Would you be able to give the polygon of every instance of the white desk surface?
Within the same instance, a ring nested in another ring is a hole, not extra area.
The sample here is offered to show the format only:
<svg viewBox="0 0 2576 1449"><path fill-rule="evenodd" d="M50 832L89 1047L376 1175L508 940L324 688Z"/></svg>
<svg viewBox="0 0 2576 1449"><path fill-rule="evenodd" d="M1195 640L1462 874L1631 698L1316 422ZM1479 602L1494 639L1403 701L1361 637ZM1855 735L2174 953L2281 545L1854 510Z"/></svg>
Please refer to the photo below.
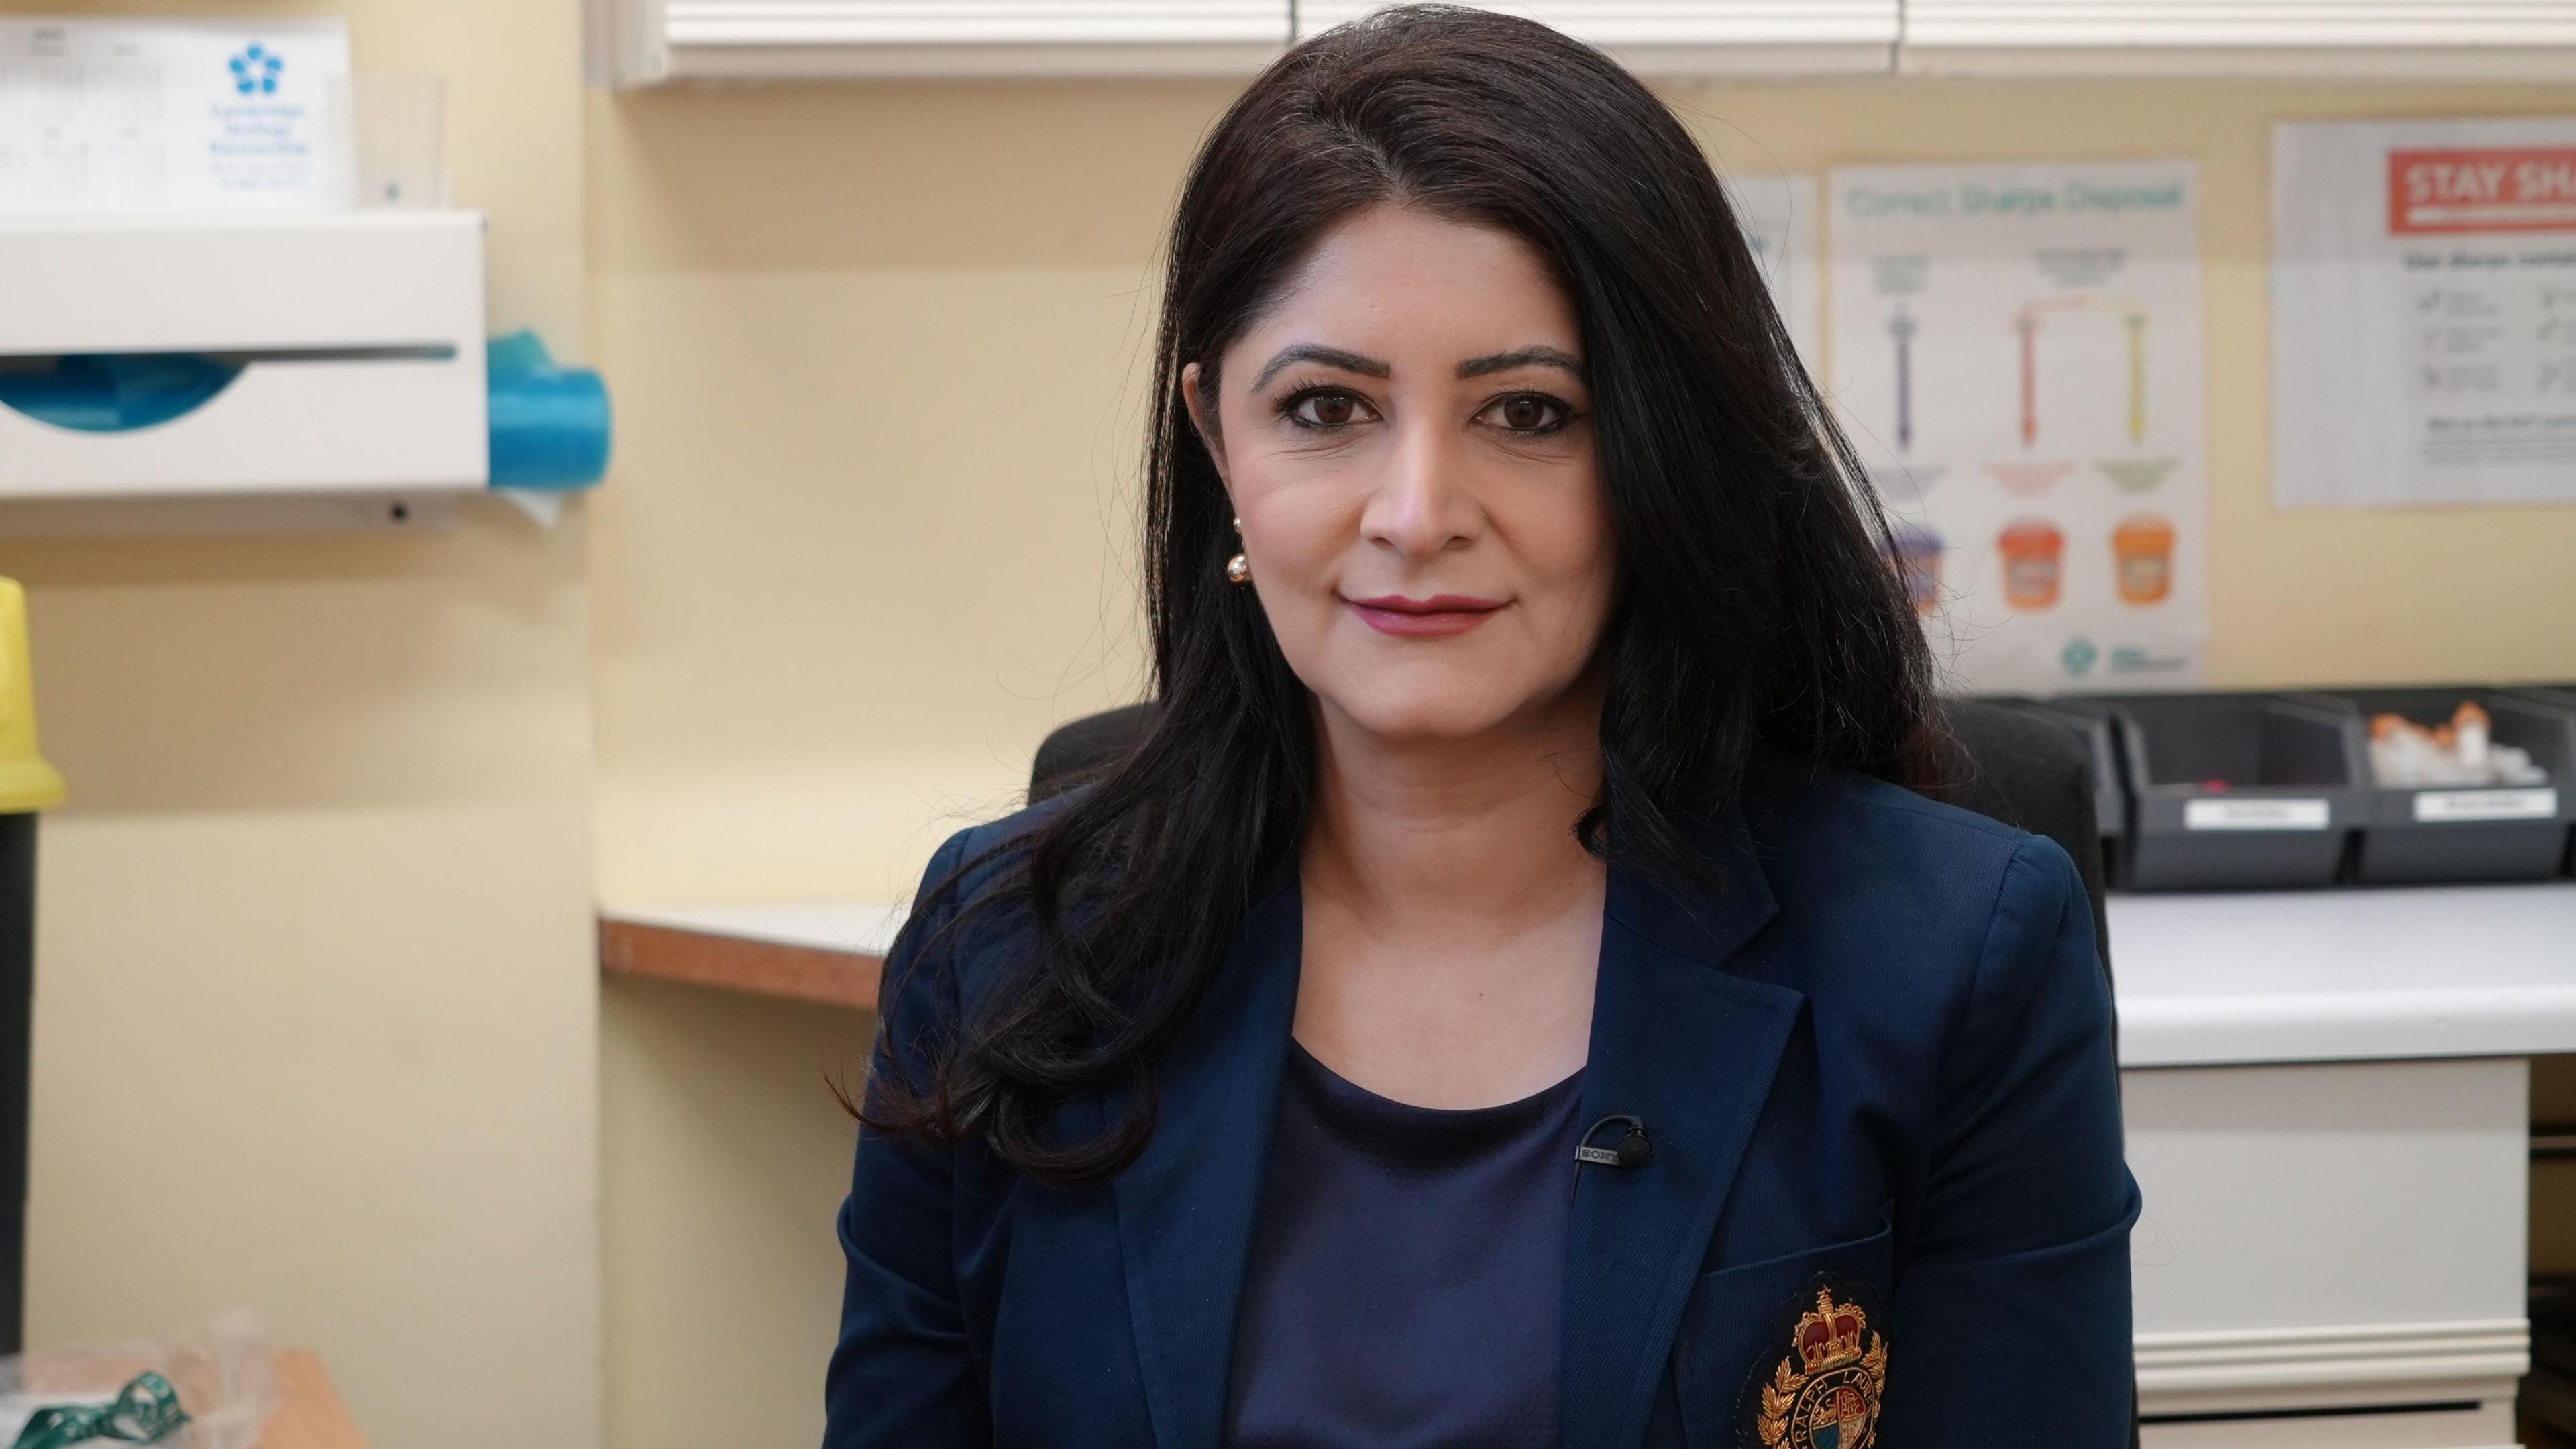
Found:
<svg viewBox="0 0 2576 1449"><path fill-rule="evenodd" d="M2127 1067L2576 1053L2576 883L2349 889L2328 891L2113 895L2108 902L2112 961L2119 999L2122 1064Z"/></svg>
<svg viewBox="0 0 2576 1449"><path fill-rule="evenodd" d="M2325 891L2115 895L2108 901L2124 1068L2576 1053L2576 883L2540 885L2349 889ZM603 916L640 924L869 955L881 954L904 919L901 903L847 902L787 905L605 910Z"/></svg>
<svg viewBox="0 0 2576 1449"><path fill-rule="evenodd" d="M907 902L847 902L651 908L601 908L603 918L632 924L869 956L882 956L908 914Z"/></svg>

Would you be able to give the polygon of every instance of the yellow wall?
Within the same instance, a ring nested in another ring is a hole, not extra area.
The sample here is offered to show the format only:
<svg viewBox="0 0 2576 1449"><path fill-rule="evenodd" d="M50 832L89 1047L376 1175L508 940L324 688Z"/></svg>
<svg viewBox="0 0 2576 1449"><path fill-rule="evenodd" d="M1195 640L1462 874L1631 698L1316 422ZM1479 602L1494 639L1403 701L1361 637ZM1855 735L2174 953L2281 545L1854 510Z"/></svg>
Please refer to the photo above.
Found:
<svg viewBox="0 0 2576 1449"><path fill-rule="evenodd" d="M377 1449L597 1445L600 1441L597 993L590 921L588 605L581 520L549 534L487 506L445 536L0 543L0 570L28 583L44 739L73 796L42 824L28 1329L37 1344L165 1332L237 1302L261 1307L277 1340L317 1346ZM498 329L528 324L577 352L583 323L579 29L575 6L504 0L266 0L260 10L346 13L361 68L439 70L449 76L449 142L460 201L491 212L491 318ZM0 0L2 11L106 10L106 5Z"/></svg>
<svg viewBox="0 0 2576 1449"><path fill-rule="evenodd" d="M597 852L602 899L626 903L902 895L948 828L1010 809L1035 743L1052 723L1132 695L1141 678L1132 625L1131 505L1156 236L1193 143L1230 91L1206 85L890 85L670 91L591 102L592 340L621 400L621 464L593 516L600 758ZM621 982L603 1003L610 1440L621 1449L811 1443L821 1430L820 1378L841 1288L830 1223L846 1181L850 1131L822 1076L858 1065L869 1022L857 1014Z"/></svg>
<svg viewBox="0 0 2576 1449"><path fill-rule="evenodd" d="M1051 724L1134 694L1131 520L1155 245L1191 149L1231 88L1188 84L908 84L671 91L593 98L589 115L593 341L625 409L620 473L594 515L600 890L624 903L901 895L947 828L1010 809L1035 745ZM2576 674L2576 509L2276 515L2269 505L2264 268L2268 121L2296 116L2569 111L2564 89L1881 83L1684 89L1674 94L1710 148L1733 169L1915 159L2190 155L2204 166L2211 390L2213 678L2228 685ZM672 1449L708 1442L711 1386L749 1415L740 1442L810 1442L840 1277L829 1229L850 1139L821 1075L855 1063L870 1024L860 1015L620 984L604 1007L612 1441L624 1449Z"/></svg>

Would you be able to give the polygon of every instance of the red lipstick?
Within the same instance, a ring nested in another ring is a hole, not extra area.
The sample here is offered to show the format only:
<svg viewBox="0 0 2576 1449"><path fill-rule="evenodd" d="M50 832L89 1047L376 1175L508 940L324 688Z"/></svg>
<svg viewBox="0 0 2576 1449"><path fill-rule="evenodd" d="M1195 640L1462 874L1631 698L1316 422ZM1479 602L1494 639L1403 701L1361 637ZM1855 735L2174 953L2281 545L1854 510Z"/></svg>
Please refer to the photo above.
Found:
<svg viewBox="0 0 2576 1449"><path fill-rule="evenodd" d="M1505 601L1450 594L1442 594L1420 599L1392 595L1347 601L1352 610L1373 629L1391 636L1411 638L1434 638L1455 636L1474 629L1502 607Z"/></svg>

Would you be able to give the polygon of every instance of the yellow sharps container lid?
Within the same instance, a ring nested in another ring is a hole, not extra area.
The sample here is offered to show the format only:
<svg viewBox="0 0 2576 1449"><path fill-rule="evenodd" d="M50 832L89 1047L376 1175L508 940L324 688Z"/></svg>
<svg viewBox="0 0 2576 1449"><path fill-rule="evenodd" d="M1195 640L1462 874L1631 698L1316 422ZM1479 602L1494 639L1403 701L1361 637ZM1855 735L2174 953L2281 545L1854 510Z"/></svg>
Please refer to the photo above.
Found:
<svg viewBox="0 0 2576 1449"><path fill-rule="evenodd" d="M65 793L64 780L39 754L35 716L24 591L18 581L0 577L0 814L28 813L61 803Z"/></svg>

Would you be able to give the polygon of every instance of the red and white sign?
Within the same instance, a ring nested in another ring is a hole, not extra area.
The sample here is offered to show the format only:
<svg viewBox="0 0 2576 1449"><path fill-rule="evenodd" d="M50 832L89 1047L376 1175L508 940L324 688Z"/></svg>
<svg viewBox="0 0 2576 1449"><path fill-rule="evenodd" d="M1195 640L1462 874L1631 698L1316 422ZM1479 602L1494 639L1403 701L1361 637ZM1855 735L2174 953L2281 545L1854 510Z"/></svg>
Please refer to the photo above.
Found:
<svg viewBox="0 0 2576 1449"><path fill-rule="evenodd" d="M2394 149L2388 152L2388 223L2391 234L2523 231L2576 231L2576 146L2467 149Z"/></svg>
<svg viewBox="0 0 2576 1449"><path fill-rule="evenodd" d="M2576 504L2576 116L2283 122L2272 131L2273 498L2283 508ZM2438 801L2436 811L2474 806Z"/></svg>

